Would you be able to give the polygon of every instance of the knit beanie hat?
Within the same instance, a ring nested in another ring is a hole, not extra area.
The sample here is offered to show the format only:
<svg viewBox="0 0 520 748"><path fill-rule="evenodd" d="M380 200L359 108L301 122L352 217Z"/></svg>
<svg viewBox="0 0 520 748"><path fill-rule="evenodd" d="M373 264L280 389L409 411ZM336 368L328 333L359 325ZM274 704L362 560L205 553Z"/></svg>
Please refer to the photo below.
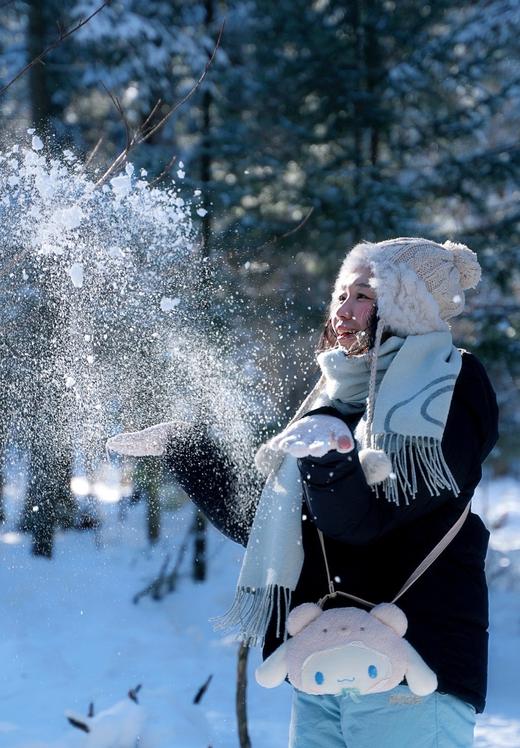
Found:
<svg viewBox="0 0 520 748"><path fill-rule="evenodd" d="M364 242L356 245L348 254L341 267L334 289L334 299L341 293L347 274L362 267L370 268L372 275L370 283L375 289L377 297L378 316L385 328L401 336L449 330L447 320L461 313L465 303L464 290L475 287L480 279L481 271L476 254L465 245L447 241L442 244L422 238L402 237L376 243Z"/></svg>

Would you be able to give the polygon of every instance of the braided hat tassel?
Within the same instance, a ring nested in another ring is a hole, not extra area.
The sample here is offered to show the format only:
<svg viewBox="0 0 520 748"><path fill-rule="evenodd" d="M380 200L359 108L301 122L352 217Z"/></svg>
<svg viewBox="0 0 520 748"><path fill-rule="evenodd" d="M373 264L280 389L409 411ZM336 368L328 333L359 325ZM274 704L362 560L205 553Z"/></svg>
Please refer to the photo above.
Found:
<svg viewBox="0 0 520 748"><path fill-rule="evenodd" d="M363 448L359 453L359 460L367 482L370 486L383 481L389 477L392 471L392 464L390 459L383 450L374 448L372 441L372 425L374 413L377 366L377 360L381 343L382 335L384 328L384 321L379 317L377 325L371 363L369 386L367 404L367 409L366 428Z"/></svg>

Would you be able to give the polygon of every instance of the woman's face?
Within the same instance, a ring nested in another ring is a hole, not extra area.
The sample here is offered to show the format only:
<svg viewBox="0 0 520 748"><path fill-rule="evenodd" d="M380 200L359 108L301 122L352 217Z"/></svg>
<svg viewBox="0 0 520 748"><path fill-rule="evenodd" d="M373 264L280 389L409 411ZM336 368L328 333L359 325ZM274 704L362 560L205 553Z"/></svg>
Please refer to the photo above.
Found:
<svg viewBox="0 0 520 748"><path fill-rule="evenodd" d="M368 329L376 302L375 290L369 285L370 271L362 268L354 271L345 276L345 282L339 295L333 300L331 320L333 330L339 345L344 348L349 349L356 345L359 341L359 334Z"/></svg>

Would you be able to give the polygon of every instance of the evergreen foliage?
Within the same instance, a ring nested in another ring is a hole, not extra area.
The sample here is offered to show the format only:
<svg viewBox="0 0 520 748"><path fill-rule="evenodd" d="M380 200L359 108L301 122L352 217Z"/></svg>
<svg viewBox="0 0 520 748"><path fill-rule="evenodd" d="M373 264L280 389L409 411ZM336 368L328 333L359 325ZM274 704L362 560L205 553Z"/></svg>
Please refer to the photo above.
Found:
<svg viewBox="0 0 520 748"><path fill-rule="evenodd" d="M520 446L515 438L519 406L520 228L518 202L520 163L517 129L520 100L520 7L515 0L483 0L461 5L451 0L420 4L412 0L353 0L173 0L150 3L143 0L114 0L95 20L54 51L47 64L19 81L0 102L4 130L14 132L45 120L49 131L87 153L103 138L90 169L101 173L124 143L125 126L107 92L119 99L129 126L136 127L161 98L159 112L181 98L199 77L213 48L222 22L226 22L223 41L205 83L152 140L131 154L134 164L158 176L174 154L178 158L170 174L190 193L201 190L200 231L212 297L201 304L217 330L229 330L228 343L251 355L255 372L284 420L283 409L298 402L313 376L313 348L327 307L330 285L346 249L357 241L417 234L436 239L462 241L478 252L486 281L469 300L467 317L453 325L456 341L478 353L489 367L502 403L502 469L510 469ZM67 26L95 10L98 0L77 0L65 9L55 0L26 4L15 0L3 9L4 24L0 30L0 72L4 81L38 48L54 37L56 20ZM283 334L284 357L271 357ZM273 381L281 382L280 394L273 393Z"/></svg>

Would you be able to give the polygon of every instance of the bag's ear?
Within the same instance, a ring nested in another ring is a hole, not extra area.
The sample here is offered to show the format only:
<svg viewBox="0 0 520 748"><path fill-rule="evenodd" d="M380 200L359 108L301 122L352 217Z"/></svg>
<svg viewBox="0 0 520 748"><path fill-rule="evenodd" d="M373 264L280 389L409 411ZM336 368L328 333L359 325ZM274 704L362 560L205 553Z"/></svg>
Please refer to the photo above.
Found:
<svg viewBox="0 0 520 748"><path fill-rule="evenodd" d="M303 603L292 610L289 615L287 621L287 630L290 635L294 636L302 630L306 626L321 615L323 611L321 607L314 603Z"/></svg>
<svg viewBox="0 0 520 748"><path fill-rule="evenodd" d="M417 695L424 696L432 693L436 690L438 683L436 675L411 645L404 640L407 645L407 652L408 666L405 674L408 685L411 691Z"/></svg>
<svg viewBox="0 0 520 748"><path fill-rule="evenodd" d="M255 678L259 685L268 688L272 688L281 684L284 680L287 674L286 649L288 642L285 642L276 649L255 671Z"/></svg>
<svg viewBox="0 0 520 748"><path fill-rule="evenodd" d="M392 603L382 603L377 605L370 611L370 615L372 615L383 623L390 627L398 636L403 637L406 631L408 624L406 616L404 612L399 607Z"/></svg>

